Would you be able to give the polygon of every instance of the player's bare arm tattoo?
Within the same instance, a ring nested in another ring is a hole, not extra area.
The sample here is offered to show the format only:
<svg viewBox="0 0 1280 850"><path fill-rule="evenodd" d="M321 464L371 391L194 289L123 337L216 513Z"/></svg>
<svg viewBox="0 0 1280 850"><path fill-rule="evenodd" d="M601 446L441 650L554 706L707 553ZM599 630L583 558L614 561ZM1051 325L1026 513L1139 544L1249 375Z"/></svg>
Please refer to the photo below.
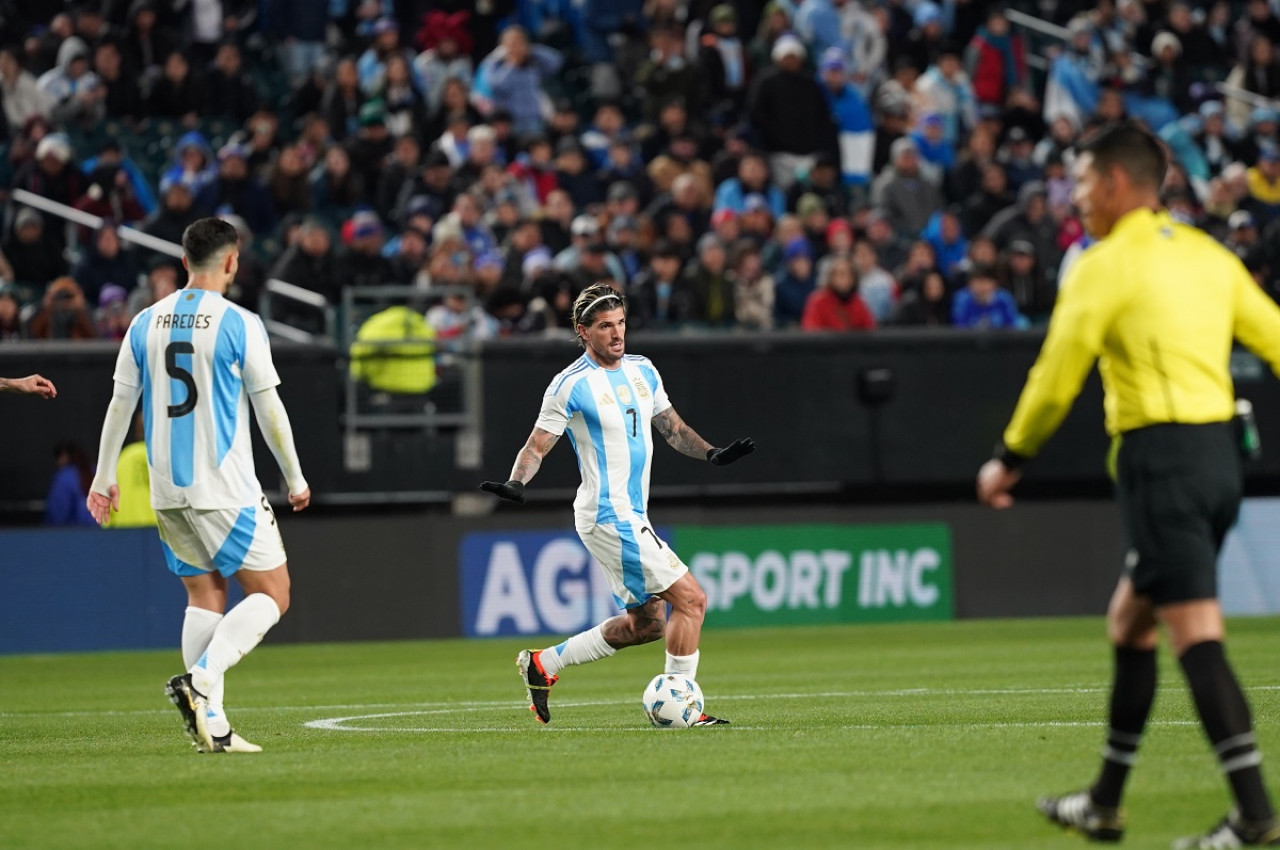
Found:
<svg viewBox="0 0 1280 850"><path fill-rule="evenodd" d="M686 456L705 461L707 451L713 447L685 423L673 407L672 407L654 416L652 420L655 427L668 443L672 447Z"/></svg>
<svg viewBox="0 0 1280 850"><path fill-rule="evenodd" d="M543 459L554 446L559 439L559 435L553 434L542 429L535 427L523 448L519 452L511 473L511 479L527 484L536 474L540 468Z"/></svg>

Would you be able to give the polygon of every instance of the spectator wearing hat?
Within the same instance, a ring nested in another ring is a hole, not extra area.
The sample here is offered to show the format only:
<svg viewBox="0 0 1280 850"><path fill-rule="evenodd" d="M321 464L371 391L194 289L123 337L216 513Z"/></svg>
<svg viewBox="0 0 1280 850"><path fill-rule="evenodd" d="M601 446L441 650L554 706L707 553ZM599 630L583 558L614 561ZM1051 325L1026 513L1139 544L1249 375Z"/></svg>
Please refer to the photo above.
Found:
<svg viewBox="0 0 1280 850"><path fill-rule="evenodd" d="M342 143L350 159L352 170L359 175L366 192L377 186L384 162L393 149L394 142L386 126L386 108L382 101L375 99L366 102L360 109L357 132Z"/></svg>
<svg viewBox="0 0 1280 850"><path fill-rule="evenodd" d="M738 32L737 12L730 3L720 3L712 8L708 14L706 26L700 36L697 56L698 72L703 84L701 99L702 105L711 115L731 115L741 110L748 87L751 70L747 65L746 50Z"/></svg>
<svg viewBox="0 0 1280 850"><path fill-rule="evenodd" d="M14 282L38 297L52 280L68 273L68 264L64 257L61 243L50 233L43 217L34 208L22 207L17 212L12 230L6 234L3 243L3 254L11 268Z"/></svg>
<svg viewBox="0 0 1280 850"><path fill-rule="evenodd" d="M233 142L225 145L218 151L218 176L198 193L195 199L195 207L216 214L233 213L242 217L256 233L269 233L274 229L277 217L271 198L266 188L254 177L250 175L247 163L248 150L244 145Z"/></svg>
<svg viewBox="0 0 1280 850"><path fill-rule="evenodd" d="M392 239L385 243L381 252L387 260L386 283L423 288L429 283L425 270L429 259L429 250L431 234L416 227L411 226L403 229Z"/></svg>
<svg viewBox="0 0 1280 850"><path fill-rule="evenodd" d="M819 66L821 90L836 128L839 153L834 157L830 151L819 152L818 156L827 161L833 159L840 164L843 181L848 186L868 187L872 178L871 169L874 157L875 130L870 107L862 93L849 82L847 64L842 47L830 47L823 53Z"/></svg>
<svg viewBox="0 0 1280 850"><path fill-rule="evenodd" d="M849 193L842 181L838 159L825 152L816 157L813 165L806 174L791 187L787 194L787 202L789 207L794 209L800 198L806 194L813 194L821 200L829 216L834 218L846 215L849 210Z"/></svg>
<svg viewBox="0 0 1280 850"><path fill-rule="evenodd" d="M687 118L687 110L700 111L702 99L702 85L696 67L688 62L685 56L682 36L678 27L656 26L649 33L650 53L636 71L635 84L643 94L641 101L645 120L664 128L663 113L674 103ZM644 151L647 160L651 160L657 151ZM668 137L661 142L670 142Z"/></svg>
<svg viewBox="0 0 1280 850"><path fill-rule="evenodd" d="M338 280L342 282L342 286L371 287L384 285L394 280L392 264L381 252L385 242L385 229L380 219L370 210L363 210L354 214L343 226L343 245L334 253Z"/></svg>
<svg viewBox="0 0 1280 850"><path fill-rule="evenodd" d="M975 97L979 103L1002 107L1013 90L1026 88L1030 84L1024 44L1021 36L1013 31L1001 5L993 4L988 9L985 23L978 28L965 51L964 58L965 70L973 84Z"/></svg>
<svg viewBox="0 0 1280 850"><path fill-rule="evenodd" d="M914 6L912 17L913 25L900 49L899 56L907 59L918 74L924 74L926 70L937 63L944 50L954 49L946 43L946 35L942 7L932 0L922 0Z"/></svg>
<svg viewBox="0 0 1280 850"><path fill-rule="evenodd" d="M12 188L20 188L67 206L72 206L82 193L85 183L84 176L72 161L72 149L69 139L63 133L50 133L42 138L35 148L34 158L21 166L14 176ZM50 213L41 213L47 233L61 249L65 244L65 220Z"/></svg>
<svg viewBox="0 0 1280 850"><path fill-rule="evenodd" d="M878 175L872 188L872 202L885 212L894 230L903 236L912 238L921 233L933 212L943 204L943 197L938 187L923 176L918 149L913 139L904 136L892 144L890 164Z"/></svg>
<svg viewBox="0 0 1280 850"><path fill-rule="evenodd" d="M957 155L954 145L948 140L945 130L945 121L941 115L927 112L922 114L917 127L909 136L916 145L922 161L922 166L928 165L931 173L931 181L940 187L946 173L954 167Z"/></svg>
<svg viewBox="0 0 1280 850"><path fill-rule="evenodd" d="M629 305L628 322L637 330L664 330L692 321L695 314L694 300L688 279L681 274L682 258L676 246L665 240L658 240L654 245L647 267L639 273L627 291Z"/></svg>
<svg viewBox="0 0 1280 850"><path fill-rule="evenodd" d="M413 55L409 50L402 46L399 25L393 17L383 17L374 21L371 27L372 40L357 60L356 65L360 88L366 97L376 97L384 82L387 62L393 56L400 56L408 63L412 63Z"/></svg>
<svg viewBox="0 0 1280 850"><path fill-rule="evenodd" d="M57 66L38 77L37 84L49 104L49 116L55 125L77 125L86 129L101 121L105 114L104 102L107 92L100 79L91 71L89 48L81 38L73 35L63 41L57 50Z"/></svg>
<svg viewBox="0 0 1280 850"><path fill-rule="evenodd" d="M543 132L542 105L546 99L541 86L545 78L558 72L563 64L563 58L557 51L543 45L531 44L528 33L521 26L511 26L503 31L500 45L481 62L477 70L473 98L483 114L501 107L512 114L514 131L518 134Z"/></svg>
<svg viewBox="0 0 1280 850"><path fill-rule="evenodd" d="M760 195L766 200L771 214L776 221L785 211L785 194L771 179L768 159L759 151L750 151L743 155L738 165L737 176L726 180L716 188L713 210L729 209L740 214L745 211L746 198L751 195Z"/></svg>
<svg viewBox="0 0 1280 850"><path fill-rule="evenodd" d="M1193 113L1197 105L1189 89L1199 73L1204 73L1200 68L1193 68L1184 57L1184 48L1178 36L1167 31L1158 32L1152 41L1151 64L1144 69L1142 83L1136 90L1145 96L1156 98L1171 104L1179 114Z"/></svg>
<svg viewBox="0 0 1280 850"><path fill-rule="evenodd" d="M859 294L859 276L853 262L846 257L835 257L826 266L817 287L807 298L800 325L803 331L846 331L875 329L877 322Z"/></svg>
<svg viewBox="0 0 1280 850"><path fill-rule="evenodd" d="M1253 214L1246 210L1238 210L1230 214L1227 221L1228 232L1223 240L1226 247L1243 260L1258 245L1259 235L1259 230Z"/></svg>
<svg viewBox="0 0 1280 850"><path fill-rule="evenodd" d="M1219 175L1228 164L1239 159L1238 143L1229 135L1226 122L1225 107L1221 101L1211 100L1202 103L1198 108L1199 124L1191 135L1206 161L1211 177Z"/></svg>
<svg viewBox="0 0 1280 850"><path fill-rule="evenodd" d="M417 35L417 42L422 51L413 60L414 75L420 82L429 113L435 113L440 109L445 82L450 79L462 80L470 89L475 72L470 55L474 41L468 26L470 14L467 10L451 13L437 9L425 14L422 19L422 26Z"/></svg>
<svg viewBox="0 0 1280 850"><path fill-rule="evenodd" d="M604 273L623 284L628 279L621 260L610 251L606 244L606 236L595 216L583 214L573 218L570 230L572 242L569 246L555 255L554 266L558 271L571 272L581 268L583 256L591 250L602 249L594 252L599 255Z"/></svg>
<svg viewBox="0 0 1280 850"><path fill-rule="evenodd" d="M1247 123L1238 126L1241 131L1237 137L1235 148L1236 161L1246 165L1256 162L1262 150L1269 147L1280 147L1280 112L1267 106L1257 106L1247 113Z"/></svg>
<svg viewBox="0 0 1280 850"><path fill-rule="evenodd" d="M1005 143L998 151L997 159L1004 167L1008 184L1011 191L1018 192L1027 182L1040 179L1042 172L1041 166L1036 163L1033 156L1035 142L1024 128L1015 126L1008 131Z"/></svg>
<svg viewBox="0 0 1280 850"><path fill-rule="evenodd" d="M824 257L828 251L826 232L831 219L820 197L815 194L807 193L799 198L795 211L796 217L800 220L804 236L809 241L812 255L816 258Z"/></svg>
<svg viewBox="0 0 1280 850"><path fill-rule="evenodd" d="M451 209L456 192L452 184L452 175L447 157L438 147L432 146L427 151L418 170L402 187L396 201L391 220L400 223L405 222L411 206L416 204L434 218L439 218Z"/></svg>
<svg viewBox="0 0 1280 850"><path fill-rule="evenodd" d="M97 338L119 341L123 339L128 329L131 320L127 305L128 292L124 286L113 284L104 286L99 296L97 308L94 312L94 322Z"/></svg>
<svg viewBox="0 0 1280 850"><path fill-rule="evenodd" d="M1027 318L1030 323L1040 325L1048 322L1057 294L1053 280L1046 275L1037 258L1035 246L1030 242L1021 239L1012 241L1003 254L998 270L1002 287L1011 293L1019 313Z"/></svg>
<svg viewBox="0 0 1280 850"><path fill-rule="evenodd" d="M814 290L814 266L809 242L802 236L796 236L785 243L782 250L783 270L775 279L775 299L774 318L776 327L785 328L799 325L809 297Z"/></svg>
<svg viewBox="0 0 1280 850"><path fill-rule="evenodd" d="M1043 182L1030 180L1019 192L1017 202L994 216L982 230L981 235L991 239L999 250L1006 250L1014 241L1021 240L1028 242L1035 248L1035 254L1045 269L1055 274L1062 254L1057 241L1059 227L1050 214L1048 207L1047 191Z"/></svg>
<svg viewBox="0 0 1280 850"><path fill-rule="evenodd" d="M820 151L838 153L837 133L821 87L805 70L806 52L801 40L785 34L775 42L772 51L773 65L759 74L752 86L748 101L748 112L764 151L768 153L774 180L785 189L793 183L798 172L802 173L812 166L814 155Z"/></svg>
<svg viewBox="0 0 1280 850"><path fill-rule="evenodd" d="M568 193L577 209L584 209L593 204L600 203L604 198L604 191L594 173L589 167L589 161L580 143L572 137L566 137L557 142L555 168L557 185Z"/></svg>
<svg viewBox="0 0 1280 850"><path fill-rule="evenodd" d="M208 105L207 90L202 79L192 68L187 54L182 50L172 50L165 59L161 76L156 79L146 97L146 114L157 118L180 119L189 128L194 126L199 116L206 113Z"/></svg>
<svg viewBox="0 0 1280 850"><path fill-rule="evenodd" d="M958 327L974 329L1009 329L1025 326L1026 320L1019 314L1013 296L1006 290L999 287L996 267L986 264L976 264L969 270L967 286L955 294L952 303L952 324Z"/></svg>
<svg viewBox="0 0 1280 850"><path fill-rule="evenodd" d="M198 131L188 131L179 138L174 147L172 163L161 176L161 184L181 183L187 187L192 195L196 195L216 179L218 171L216 157L204 135Z"/></svg>

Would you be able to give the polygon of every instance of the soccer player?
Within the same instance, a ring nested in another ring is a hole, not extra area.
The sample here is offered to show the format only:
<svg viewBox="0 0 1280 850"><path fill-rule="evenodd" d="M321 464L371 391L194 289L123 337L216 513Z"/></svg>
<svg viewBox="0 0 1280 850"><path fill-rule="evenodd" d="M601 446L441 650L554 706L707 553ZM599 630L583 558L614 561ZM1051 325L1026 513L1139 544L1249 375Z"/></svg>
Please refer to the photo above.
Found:
<svg viewBox="0 0 1280 850"><path fill-rule="evenodd" d="M521 651L516 662L534 713L543 724L550 721L548 694L563 668L607 658L619 649L667 638L665 671L696 679L699 656L698 645L707 596L685 564L653 530L647 515L652 442L650 422L679 453L720 466L728 464L755 450L754 442L747 437L717 449L686 425L668 399L661 377L647 357L625 354L626 299L604 282L586 287L573 303L572 320L584 354L552 380L543 399L541 413L506 482L485 481L481 488L518 504L525 501L524 488L539 470L543 459L567 430L583 476L574 505L576 530L587 549L603 569L616 600L626 611L549 649ZM729 722L703 714L695 725L717 725Z"/></svg>
<svg viewBox="0 0 1280 850"><path fill-rule="evenodd" d="M309 506L310 492L299 465L287 414L275 389L279 383L262 320L223 297L238 268L238 234L233 226L212 217L193 222L182 235L183 261L190 283L140 313L131 324L116 361L113 396L103 425L98 468L86 503L99 524L107 522L110 508L120 509L116 464L139 397L142 401L152 501L164 554L170 570L179 577L189 593L181 641L187 672L170 678L165 690L179 710L188 735L200 752L257 752L261 749L233 732L223 706L224 672L254 648L288 608L290 584L285 552L275 517L256 478L249 433L249 404L289 487L289 502L296 512ZM227 579L234 575L246 597L226 615Z"/></svg>
<svg viewBox="0 0 1280 850"><path fill-rule="evenodd" d="M25 377L13 379L7 378L0 378L0 392L37 395L44 399L56 398L57 394L56 388L52 382L40 375L36 374Z"/></svg>
<svg viewBox="0 0 1280 850"><path fill-rule="evenodd" d="M1280 372L1280 312L1234 255L1198 229L1177 223L1159 203L1167 159L1158 141L1138 125L1110 125L1086 138L1076 150L1074 199L1089 235L1098 240L1073 263L1054 310L1046 339L994 458L979 470L976 493L982 502L996 508L1008 507L1022 464L1035 455L1064 418L1096 359L1104 386L1106 428L1113 438L1116 489L1129 548L1107 615L1108 635L1114 647L1114 672L1101 770L1092 786L1074 793L1039 799L1038 808L1051 822L1098 840L1118 841L1123 835L1122 792L1137 753L1157 688L1158 626L1164 625L1235 803L1231 813L1205 834L1180 840L1175 848L1226 848L1280 845L1280 826L1265 786L1248 704L1225 653L1223 616L1217 598L1216 559L1241 502L1242 480L1239 441L1233 429L1234 393L1228 366L1233 339L1238 339Z"/></svg>

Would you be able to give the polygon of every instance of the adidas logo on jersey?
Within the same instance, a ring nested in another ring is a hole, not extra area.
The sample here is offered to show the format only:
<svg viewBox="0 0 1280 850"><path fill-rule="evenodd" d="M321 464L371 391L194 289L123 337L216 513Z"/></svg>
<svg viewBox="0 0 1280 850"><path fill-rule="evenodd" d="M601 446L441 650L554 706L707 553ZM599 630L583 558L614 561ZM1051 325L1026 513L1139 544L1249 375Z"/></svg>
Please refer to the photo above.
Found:
<svg viewBox="0 0 1280 850"><path fill-rule="evenodd" d="M614 398L612 394L607 393L600 396L600 403L603 405L611 405L616 403Z"/></svg>

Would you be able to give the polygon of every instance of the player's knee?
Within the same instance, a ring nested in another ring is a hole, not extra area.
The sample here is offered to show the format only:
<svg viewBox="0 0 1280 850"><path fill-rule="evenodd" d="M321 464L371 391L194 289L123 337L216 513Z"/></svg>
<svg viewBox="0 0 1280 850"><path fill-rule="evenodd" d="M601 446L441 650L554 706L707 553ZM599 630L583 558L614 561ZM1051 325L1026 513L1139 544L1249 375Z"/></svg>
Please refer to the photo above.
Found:
<svg viewBox="0 0 1280 850"><path fill-rule="evenodd" d="M705 591L699 585L695 584L685 593L685 611L689 616L694 617L699 621L704 620L707 603L707 599Z"/></svg>

